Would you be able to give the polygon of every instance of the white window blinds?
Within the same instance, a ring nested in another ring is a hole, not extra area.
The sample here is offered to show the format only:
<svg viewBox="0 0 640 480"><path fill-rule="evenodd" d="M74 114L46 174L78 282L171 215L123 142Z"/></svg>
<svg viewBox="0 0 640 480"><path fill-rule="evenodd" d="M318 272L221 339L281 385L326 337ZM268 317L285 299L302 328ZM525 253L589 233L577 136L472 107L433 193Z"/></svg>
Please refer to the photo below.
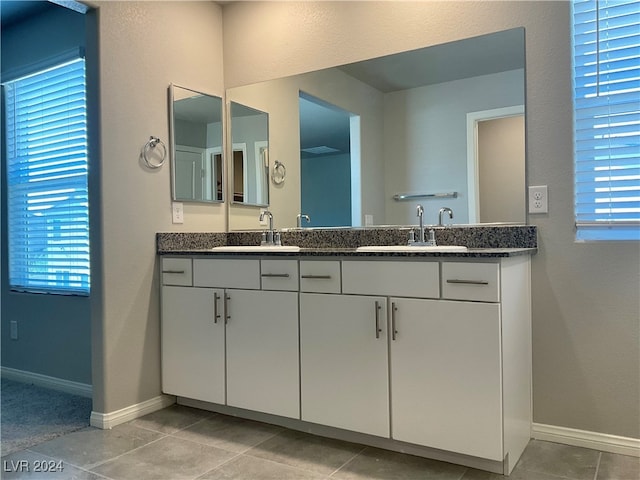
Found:
<svg viewBox="0 0 640 480"><path fill-rule="evenodd" d="M612 240L639 239L640 233L640 0L574 0L573 5L574 126L575 170L575 214L578 240Z"/></svg>
<svg viewBox="0 0 640 480"><path fill-rule="evenodd" d="M85 60L80 58L4 84L6 108L6 132L8 201L9 281L12 289L72 294L88 294L90 284L88 197L87 175L88 169L85 72Z"/></svg>

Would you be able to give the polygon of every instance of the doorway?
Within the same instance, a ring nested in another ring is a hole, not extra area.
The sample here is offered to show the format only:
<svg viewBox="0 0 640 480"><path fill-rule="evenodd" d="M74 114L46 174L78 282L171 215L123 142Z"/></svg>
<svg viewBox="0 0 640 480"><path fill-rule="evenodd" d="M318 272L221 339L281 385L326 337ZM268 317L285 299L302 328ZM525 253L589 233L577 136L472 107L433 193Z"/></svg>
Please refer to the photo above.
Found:
<svg viewBox="0 0 640 480"><path fill-rule="evenodd" d="M526 222L525 167L525 132L524 105L467 113L467 120L469 223L522 223Z"/></svg>
<svg viewBox="0 0 640 480"><path fill-rule="evenodd" d="M306 225L314 227L358 226L360 222L360 178L359 117L337 106L300 91L299 98L300 129L301 212L310 216L310 222Z"/></svg>

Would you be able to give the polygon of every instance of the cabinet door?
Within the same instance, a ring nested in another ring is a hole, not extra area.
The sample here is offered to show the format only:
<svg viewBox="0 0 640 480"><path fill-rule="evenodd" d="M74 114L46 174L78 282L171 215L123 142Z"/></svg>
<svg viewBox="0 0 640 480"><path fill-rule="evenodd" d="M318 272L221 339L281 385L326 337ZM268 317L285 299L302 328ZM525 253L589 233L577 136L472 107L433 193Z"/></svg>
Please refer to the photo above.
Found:
<svg viewBox="0 0 640 480"><path fill-rule="evenodd" d="M225 404L225 327L222 315L222 290L188 287L162 286L161 356L162 364L162 390L166 393L216 403ZM216 313L220 313L220 318L216 318Z"/></svg>
<svg viewBox="0 0 640 480"><path fill-rule="evenodd" d="M385 297L352 296L300 293L301 398L302 420L384 437L389 437L388 346L387 342L386 301Z"/></svg>
<svg viewBox="0 0 640 480"><path fill-rule="evenodd" d="M299 418L299 378L298 317L298 292L227 290L226 306L227 310L227 405L288 417Z"/></svg>
<svg viewBox="0 0 640 480"><path fill-rule="evenodd" d="M498 304L391 298L391 328L395 330L391 342L392 439L499 461L503 460L502 435L502 411L500 313Z"/></svg>

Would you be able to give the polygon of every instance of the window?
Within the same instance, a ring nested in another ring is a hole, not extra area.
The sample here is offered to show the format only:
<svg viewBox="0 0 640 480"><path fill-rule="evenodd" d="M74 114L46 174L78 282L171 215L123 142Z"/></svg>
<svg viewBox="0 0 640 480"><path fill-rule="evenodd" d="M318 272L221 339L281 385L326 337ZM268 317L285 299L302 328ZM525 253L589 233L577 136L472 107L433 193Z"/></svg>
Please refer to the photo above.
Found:
<svg viewBox="0 0 640 480"><path fill-rule="evenodd" d="M88 160L85 73L85 63L83 58L76 59L3 84L6 104L6 153L9 266L9 283L13 290L68 294L88 294L90 284L88 201L88 188L87 184Z"/></svg>
<svg viewBox="0 0 640 480"><path fill-rule="evenodd" d="M638 240L640 236L640 0L573 0L573 13L574 146L575 156L575 214L578 240Z"/></svg>

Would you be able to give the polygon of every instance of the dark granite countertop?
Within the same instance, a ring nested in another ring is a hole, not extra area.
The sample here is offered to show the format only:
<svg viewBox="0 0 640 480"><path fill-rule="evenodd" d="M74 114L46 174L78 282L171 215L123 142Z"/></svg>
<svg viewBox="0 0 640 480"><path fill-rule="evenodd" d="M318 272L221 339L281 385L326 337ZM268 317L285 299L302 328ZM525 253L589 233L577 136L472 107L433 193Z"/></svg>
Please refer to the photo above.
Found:
<svg viewBox="0 0 640 480"><path fill-rule="evenodd" d="M537 253L537 231L535 226L521 225L482 225L465 227L427 227L433 228L438 246L463 245L468 247L468 251L460 252L390 251L377 251L357 252L356 247L368 245L406 245L411 230L418 236L415 227L335 229L292 229L281 232L283 245L299 245L300 251L294 252L288 251L236 252L211 250L219 246L256 246L260 244L262 231L222 232L185 232L181 233L161 232L156 234L156 251L160 255L235 256L305 257L397 257L498 258Z"/></svg>
<svg viewBox="0 0 640 480"><path fill-rule="evenodd" d="M409 258L437 257L456 258L500 258L534 254L537 252L537 248L471 248L466 251L458 252L432 252L418 251L414 252L406 251L392 252L388 251L380 252L359 252L354 248L302 248L298 251L276 251L270 250L259 252L237 251L218 251L211 249L182 249L158 251L158 255L213 257L254 257L258 256L279 258L286 257L382 257Z"/></svg>

